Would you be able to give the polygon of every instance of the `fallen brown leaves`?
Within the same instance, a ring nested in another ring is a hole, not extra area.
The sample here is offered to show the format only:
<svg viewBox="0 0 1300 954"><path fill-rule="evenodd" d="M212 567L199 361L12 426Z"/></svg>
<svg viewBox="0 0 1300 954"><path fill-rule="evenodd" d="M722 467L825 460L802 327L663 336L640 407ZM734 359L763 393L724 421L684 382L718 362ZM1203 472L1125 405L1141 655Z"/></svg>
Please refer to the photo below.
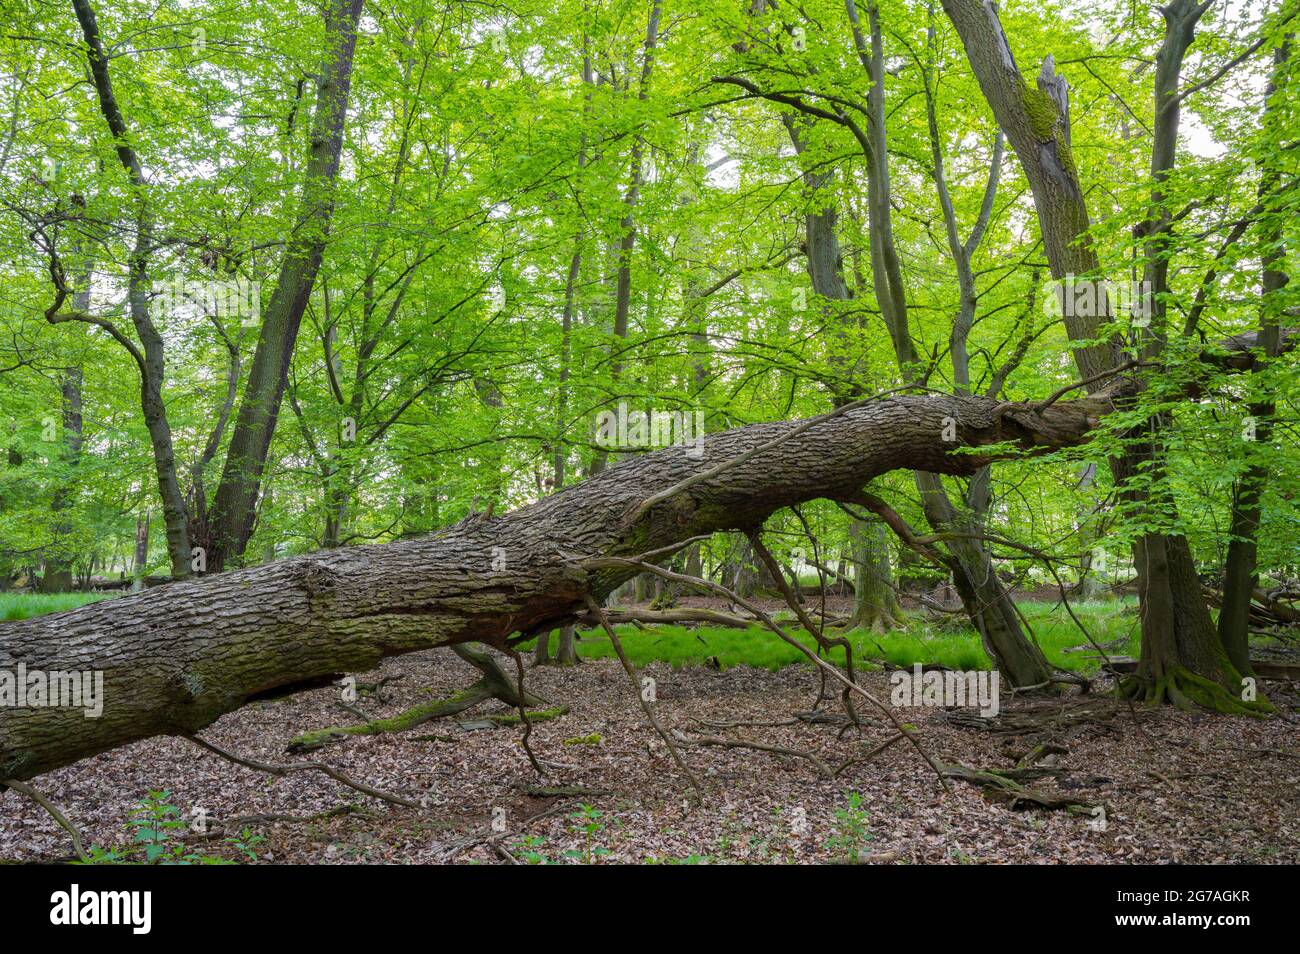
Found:
<svg viewBox="0 0 1300 954"><path fill-rule="evenodd" d="M1095 830L1095 820L1063 812L1013 811L964 784L948 795L908 746L884 745L898 734L880 723L844 733L841 719L808 719L818 680L809 666L774 673L751 669L674 671L658 664L644 670L657 682L658 716L670 731L759 744L771 750L718 744L685 748L683 755L711 792L701 806L664 745L650 729L617 662L604 660L569 670L546 668L529 672L530 689L573 708L569 715L533 726L532 745L549 774L539 780L519 744L519 727L465 730L451 720L402 735L359 737L328 750L322 759L355 779L429 806L412 810L367 799L321 776L272 777L233 765L178 738L141 742L37 779L41 788L80 827L86 843L107 846L125 839L130 808L151 789L166 789L184 813L200 807L212 820L236 819L267 838L259 848L268 862L357 863L454 861L496 863L525 860L530 851L560 861L569 853L600 861L825 862L842 858L848 792L859 792L871 840L860 847L863 857L885 863L1300 862L1300 773L1295 725L1283 719L1256 720L1163 710L1142 713L1139 725L1122 705L1109 720L1060 718L1042 739L982 731L936 709L902 710L938 758L981 768L1011 769L1035 741L1065 747L1035 788L1106 807L1106 830ZM263 762L283 762L286 743L304 730L336 724L343 715L336 690L324 689L232 712L202 734L220 747ZM370 715L388 715L467 685L478 674L448 652L392 659L367 680L389 677L383 704L366 695L356 704ZM68 837L38 806L13 791L0 796L0 860L55 860L70 855ZM860 676L869 690L888 698L888 680L881 673ZM1040 703L1018 700L1003 706L1007 721ZM461 717L470 723L504 707L493 701ZM200 850L222 855L221 839L193 837ZM572 818L583 801L600 813L594 820ZM1274 701L1297 702L1282 685L1273 685ZM818 764L844 770L829 779Z"/></svg>

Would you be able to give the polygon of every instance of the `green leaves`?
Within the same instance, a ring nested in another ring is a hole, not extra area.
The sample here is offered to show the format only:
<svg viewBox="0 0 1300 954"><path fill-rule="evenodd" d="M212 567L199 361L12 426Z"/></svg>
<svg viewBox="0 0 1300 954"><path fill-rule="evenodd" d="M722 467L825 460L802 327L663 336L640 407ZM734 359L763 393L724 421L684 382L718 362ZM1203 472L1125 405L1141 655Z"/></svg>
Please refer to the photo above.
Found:
<svg viewBox="0 0 1300 954"><path fill-rule="evenodd" d="M532 501L570 482L634 449L601 450L592 439L598 414L618 406L703 413L709 429L822 412L831 393L884 391L901 383L891 339L874 298L866 158L849 125L799 109L806 104L867 126L867 79L839 0L761 10L719 0L664 10L652 82L638 95L649 3L523 3L508 11L417 1L393 7L366 5L340 177L324 260L303 321L264 486L251 560L429 531L494 502L498 510ZM136 341L124 302L142 195L129 187L85 77L85 52L69 10L40 4L17 14L0 46L11 82L0 84L0 264L0 569L67 561L85 576L119 575L131 566L138 518L154 525L148 564L164 564L153 455L139 410L138 374L126 351L99 326L48 323L51 247L94 314ZM1173 226L1159 248L1170 269L1166 354L1136 405L1107 418L1092 448L998 466L992 489L998 531L1028 542L1053 540L1101 502L1116 538L1127 539L1165 518L1117 505L1105 471L1090 488L1076 487L1080 461L1101 462L1134 442L1153 413L1169 419L1168 468L1134 475L1134 488L1180 501L1180 521L1208 560L1220 552L1234 481L1252 461L1277 475L1263 497L1263 565L1287 565L1297 503L1294 358L1248 374L1205 373L1203 343L1256 327L1260 313L1259 261L1271 253L1293 274L1299 192L1286 188L1259 202L1262 168L1294 180L1300 115L1282 91L1265 129L1261 88L1276 36L1219 81L1187 99L1181 161L1160 186ZM324 30L318 7L290 0L188 4L103 0L96 6L130 140L144 163L154 235L150 279L166 284L241 281L271 288L287 245L305 237L292 221L303 180ZM926 77L935 103L939 151L959 234L968 236L983 208L995 127L949 22L919 2L883 0L881 11L893 221L914 342L935 390L954 388L950 348L961 299L935 184L926 113ZM1150 216L1150 61L1163 35L1159 17L1117 2L1083 10L1019 4L1001 10L1018 64L1029 80L1048 53L1072 87L1072 154L1087 193L1104 277L1126 282L1149 245L1133 228ZM1076 379L1070 343L1051 308L1037 220L1018 161L1008 152L984 237L970 262L978 295L968 346L972 390L1036 401ZM231 427L218 427L230 396L244 393L257 327L185 307L159 315L167 360L163 392L182 484L194 500L211 491ZM1237 16L1203 22L1186 80L1193 84L1277 29L1251 4ZM833 212L846 298L828 298L807 273L808 217ZM40 439L42 418L62 418L62 382L71 368L82 370L83 444L77 456ZM629 220L635 226L627 335L614 335L615 279ZM1279 418L1267 442L1242 441L1244 408L1266 393L1278 396ZM909 520L921 518L907 478L881 481ZM1292 281L1269 306L1281 316L1300 308L1300 285ZM847 518L812 509L820 531L840 541ZM737 76L785 100L758 97L718 76ZM639 143L643 176L631 207L633 145ZM1138 341L1127 314L1102 331Z"/></svg>

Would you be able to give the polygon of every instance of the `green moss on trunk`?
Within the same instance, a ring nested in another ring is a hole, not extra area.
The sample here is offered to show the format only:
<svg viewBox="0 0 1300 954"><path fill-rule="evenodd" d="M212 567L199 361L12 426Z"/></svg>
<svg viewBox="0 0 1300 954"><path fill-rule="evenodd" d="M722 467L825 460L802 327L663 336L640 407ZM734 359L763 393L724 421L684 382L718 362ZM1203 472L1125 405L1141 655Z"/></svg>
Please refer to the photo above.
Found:
<svg viewBox="0 0 1300 954"><path fill-rule="evenodd" d="M1150 705L1172 704L1184 710L1191 710L1197 707L1225 714L1263 717L1276 711L1270 702L1262 697L1252 701L1243 700L1222 685L1183 667L1176 667L1154 680L1134 676L1120 683L1119 691L1128 698Z"/></svg>

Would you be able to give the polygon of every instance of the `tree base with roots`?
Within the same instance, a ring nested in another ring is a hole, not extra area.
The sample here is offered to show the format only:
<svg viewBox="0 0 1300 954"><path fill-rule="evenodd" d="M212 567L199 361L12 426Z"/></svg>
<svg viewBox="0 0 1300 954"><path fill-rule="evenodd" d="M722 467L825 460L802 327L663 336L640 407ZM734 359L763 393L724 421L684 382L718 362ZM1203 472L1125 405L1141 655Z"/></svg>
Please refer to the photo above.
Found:
<svg viewBox="0 0 1300 954"><path fill-rule="evenodd" d="M1198 707L1220 713L1261 717L1277 711L1267 699L1243 700L1223 685L1180 666L1174 666L1157 677L1134 675L1122 680L1117 688L1121 696L1132 701L1154 706L1168 703L1184 710L1193 710Z"/></svg>
<svg viewBox="0 0 1300 954"><path fill-rule="evenodd" d="M574 627L570 625L559 630L559 635L554 656L550 652L551 632L544 632L537 637L533 658L533 666L548 666L571 667L580 665L581 660L576 651L576 632Z"/></svg>
<svg viewBox="0 0 1300 954"><path fill-rule="evenodd" d="M883 635L896 629L906 628L906 620L901 617L901 610L897 615L890 607L863 607L860 611L854 614L849 623L850 629L861 629L877 635Z"/></svg>

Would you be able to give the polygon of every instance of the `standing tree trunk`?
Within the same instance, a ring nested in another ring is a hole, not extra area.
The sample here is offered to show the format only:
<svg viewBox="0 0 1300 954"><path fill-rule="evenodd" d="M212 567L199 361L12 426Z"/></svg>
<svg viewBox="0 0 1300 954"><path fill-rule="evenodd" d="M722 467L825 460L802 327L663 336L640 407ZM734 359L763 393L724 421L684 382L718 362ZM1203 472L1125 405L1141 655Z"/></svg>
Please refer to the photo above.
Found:
<svg viewBox="0 0 1300 954"><path fill-rule="evenodd" d="M850 626L880 633L893 629L903 624L903 615L894 589L886 528L883 522L874 519L865 521L853 520L850 525L850 538L855 569L854 584L854 605Z"/></svg>
<svg viewBox="0 0 1300 954"><path fill-rule="evenodd" d="M818 194L834 180L834 173L804 170L802 178L807 200L817 204L804 215L804 251L813 292L828 303L824 306L825 317L832 330L831 363L837 376L829 384L833 406L839 406L861 396L863 380L867 377L864 349L853 340L850 321L836 312L839 302L849 301L853 297L843 274L843 256L838 234L838 212L833 202ZM893 575L884 525L875 519L861 520L850 516L849 535L855 570L854 607L850 625L877 631L892 629L902 622L902 613L893 589ZM783 121L797 154L802 156L807 148L794 116L785 115Z"/></svg>
<svg viewBox="0 0 1300 954"><path fill-rule="evenodd" d="M139 592L143 587L148 568L150 521L150 516L147 511L137 517L136 522L132 572L133 572L132 592Z"/></svg>
<svg viewBox="0 0 1300 954"><path fill-rule="evenodd" d="M153 221L142 164L132 144L125 119L113 91L109 65L94 10L87 0L73 0L74 9L86 43L90 71L101 112L114 138L116 152L136 196L135 242L128 260L128 312L140 342L138 347L111 323L77 311L65 316L59 312L66 294L61 265L54 261L52 271L56 278L57 299L45 315L50 322L70 320L89 321L108 331L131 355L139 370L141 386L141 409L150 438L165 523L173 578L182 579L190 574L191 558L187 510L177 471L173 442L163 394L165 376L164 341L150 314L149 262L153 249Z"/></svg>
<svg viewBox="0 0 1300 954"><path fill-rule="evenodd" d="M878 4L873 0L868 3L869 31L862 30L855 0L845 0L856 51L869 80L867 149L869 221L872 283L877 302L891 332L898 365L905 381L916 380L922 363L911 336L906 293L892 228L891 188L886 127L884 51ZM948 561L959 596L991 659L1014 687L1040 686L1050 682L1050 669L1038 646L1025 635L1011 597L997 578L990 555L977 537L949 542L947 549L953 558ZM958 269L961 301L950 338L953 344L954 382L960 394L969 389L969 361L964 347L974 320L975 288L969 261L987 226L997 186L1001 149L999 136L979 221L965 244L960 241L944 177L937 126L931 121L932 171L944 211L950 247ZM958 514L938 474L917 472L914 476L927 522L937 532L980 533L981 527ZM934 116L932 93L927 95Z"/></svg>
<svg viewBox="0 0 1300 954"><path fill-rule="evenodd" d="M635 208L639 201L644 172L643 165L644 139L638 134L633 140L630 161L630 183L624 198L624 215L620 222L621 235L614 249L616 271L612 334L620 341L628 337L629 329L632 285L632 258L636 240ZM639 79L638 100L644 103L648 98L654 68L662 7L661 0L653 0L643 46L642 68ZM616 389L622 373L622 361L617 353L623 346L615 342L611 348L610 376ZM593 456L588 473L592 475L602 472L608 464L608 451L602 446Z"/></svg>
<svg viewBox="0 0 1300 954"><path fill-rule="evenodd" d="M557 399L555 444L552 456L552 490L557 492L563 489L566 477L568 450L565 431L567 427L566 415L569 403L569 384L572 360L572 333L576 310L578 285L581 274L585 236L581 227L574 236L574 248L566 278L561 326L561 357ZM574 625L566 625L560 629L555 656L550 655L551 630L544 631L538 635L533 658L534 665L546 665L573 666L580 662L575 645L576 633ZM584 84L590 88L594 82L592 61L587 46L587 38L584 33L582 73ZM586 135L584 130L579 150L577 165L580 174L586 165ZM584 105L584 120L588 108ZM590 103L590 92L585 102Z"/></svg>
<svg viewBox="0 0 1300 954"><path fill-rule="evenodd" d="M1078 514L1077 524L1079 531L1079 551L1080 568L1078 581L1071 589L1072 597L1079 600L1089 600L1099 598L1106 590L1099 574L1110 572L1104 565L1094 566L1094 550L1102 536L1097 524L1100 507L1095 503L1083 506ZM1096 475L1096 463L1089 462L1082 468L1077 489L1089 491L1094 487Z"/></svg>
<svg viewBox="0 0 1300 954"><path fill-rule="evenodd" d="M564 667L579 665L580 661L576 649L576 627L572 624L561 627L560 632L553 664Z"/></svg>
<svg viewBox="0 0 1300 954"><path fill-rule="evenodd" d="M207 537L199 543L206 548L208 570L217 571L241 559L254 527L261 481L279 413L298 330L324 254L335 197L335 183L339 169L362 0L328 0L325 22L327 47L317 83L317 96L299 214L263 322L221 477L206 523Z"/></svg>
<svg viewBox="0 0 1300 954"><path fill-rule="evenodd" d="M61 384L62 407L63 456L65 465L74 470L79 462L83 440L83 416L82 411L84 374L81 364L64 368ZM66 537L72 529L67 520L57 520L53 526L54 553L46 558L40 586L40 592L51 593L69 592L73 587L72 559L67 550ZM73 298L73 308L82 313L89 313L91 305L91 285L94 267L88 262L82 272L81 284ZM51 510L58 515L71 507L75 498L75 484L69 475L62 478L51 503Z"/></svg>
<svg viewBox="0 0 1300 954"><path fill-rule="evenodd" d="M1218 627L1221 642L1232 664L1242 674L1253 673L1249 657L1249 614L1257 582L1257 540L1261 514L1260 496L1270 477L1267 462L1253 461L1239 478L1234 495L1229 528L1230 540L1226 558L1223 587L1224 593ZM1282 175L1274 158L1264 168L1259 191L1268 225L1265 229L1260 312L1260 345L1266 359L1278 356L1280 344L1280 294L1290 278L1284 271L1283 213L1270 207ZM1275 52L1273 78L1266 89L1265 132L1271 131L1277 124L1276 113L1280 88L1286 81L1291 40L1289 36ZM1276 401L1269 395L1251 404L1248 412L1255 425L1249 450L1253 453L1268 446L1272 436L1272 420L1276 413ZM1271 143L1266 155L1274 157L1276 145Z"/></svg>
<svg viewBox="0 0 1300 954"><path fill-rule="evenodd" d="M1089 215L1070 147L1067 83L1055 73L1051 56L1044 63L1036 89L1030 90L1017 66L992 0L943 0L943 7L955 27L985 98L1016 152L1033 193L1044 244L1054 279L1097 279L1100 262L1089 238ZM1146 533L1133 544L1142 613L1142 648L1137 680L1148 700L1196 701L1215 708L1240 709L1240 677L1226 657L1202 594L1189 542L1181 535ZM1168 168L1177 134L1177 99L1168 99L1169 90L1176 87L1182 52L1186 50L1182 29L1194 6L1186 0L1176 0L1165 10L1170 29L1158 63L1157 96L1157 142L1153 148L1153 171ZM1109 306L1081 310L1064 301L1065 327L1075 346L1076 366L1092 391L1100 390L1123 361L1122 340L1098 336L1101 325L1110 319ZM1140 448L1129 448L1111 464L1117 486L1129 487L1150 453ZM1129 498L1139 502L1140 491L1129 489Z"/></svg>

